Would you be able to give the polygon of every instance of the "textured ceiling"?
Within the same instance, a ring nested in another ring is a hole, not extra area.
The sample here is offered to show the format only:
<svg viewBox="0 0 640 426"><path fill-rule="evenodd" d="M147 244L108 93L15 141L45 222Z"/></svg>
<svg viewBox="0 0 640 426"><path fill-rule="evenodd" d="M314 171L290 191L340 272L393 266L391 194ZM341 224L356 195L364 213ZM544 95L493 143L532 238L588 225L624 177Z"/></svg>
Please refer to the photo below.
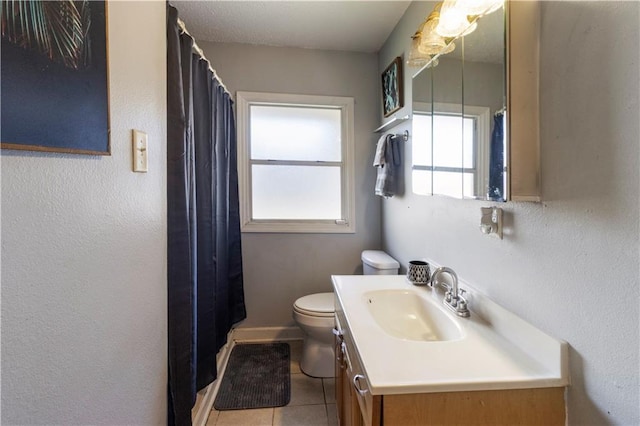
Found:
<svg viewBox="0 0 640 426"><path fill-rule="evenodd" d="M189 32L198 40L220 42L227 42L346 51L369 52L377 52L390 34L410 3L409 1L337 1L333 0L321 1L246 1L242 0L228 1L198 1L172 0L171 3L178 9L180 18L184 21Z"/></svg>
<svg viewBox="0 0 640 426"><path fill-rule="evenodd" d="M472 33L465 37L464 55L466 61L494 63L504 63L504 13L501 8L500 10L479 19L478 24L478 28ZM462 57L462 51L461 44L458 40L456 50L452 56L457 57Z"/></svg>

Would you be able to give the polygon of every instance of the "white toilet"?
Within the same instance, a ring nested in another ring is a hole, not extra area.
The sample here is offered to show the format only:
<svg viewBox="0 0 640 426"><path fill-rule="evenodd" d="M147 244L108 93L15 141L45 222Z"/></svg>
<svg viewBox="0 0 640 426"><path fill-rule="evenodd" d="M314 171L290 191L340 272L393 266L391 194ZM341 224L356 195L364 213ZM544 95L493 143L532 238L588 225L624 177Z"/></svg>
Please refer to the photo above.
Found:
<svg viewBox="0 0 640 426"><path fill-rule="evenodd" d="M293 309L293 318L305 335L300 366L301 370L306 374L313 377L334 377L334 339L332 331L334 324L334 293L318 293L301 297L294 302ZM366 250L362 252L363 271L364 275L398 275L399 263L383 251L375 250Z"/></svg>

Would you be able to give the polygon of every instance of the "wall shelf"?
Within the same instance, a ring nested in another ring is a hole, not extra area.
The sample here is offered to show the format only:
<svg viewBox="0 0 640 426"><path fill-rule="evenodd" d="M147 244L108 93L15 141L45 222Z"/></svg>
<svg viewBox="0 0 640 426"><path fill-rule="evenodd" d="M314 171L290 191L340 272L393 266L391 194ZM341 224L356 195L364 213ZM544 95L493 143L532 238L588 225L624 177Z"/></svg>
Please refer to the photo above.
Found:
<svg viewBox="0 0 640 426"><path fill-rule="evenodd" d="M410 116L406 115L407 116L399 117L394 117L376 129L375 128L374 133L381 133L386 131L396 126L401 123L406 121L409 120Z"/></svg>

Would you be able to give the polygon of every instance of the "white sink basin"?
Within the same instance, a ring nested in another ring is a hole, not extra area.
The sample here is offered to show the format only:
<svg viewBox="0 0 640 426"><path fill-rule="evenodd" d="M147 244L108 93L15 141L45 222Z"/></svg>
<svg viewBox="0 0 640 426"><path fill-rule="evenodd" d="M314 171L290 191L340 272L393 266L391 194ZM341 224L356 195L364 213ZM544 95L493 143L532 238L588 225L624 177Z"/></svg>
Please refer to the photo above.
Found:
<svg viewBox="0 0 640 426"><path fill-rule="evenodd" d="M457 340L462 337L462 332L458 325L437 305L432 301L424 298L412 291L404 290L378 290L364 293L363 300L376 323L389 335L402 339L428 342Z"/></svg>
<svg viewBox="0 0 640 426"><path fill-rule="evenodd" d="M380 395L510 389L523 389L565 386L569 384L568 365L568 345L549 336L476 291L470 292L470 305L473 311L469 318L458 317L443 305L443 294L424 287L413 286L401 275L365 275L339 276L332 276L336 298L336 314L344 331L345 341L350 341L360 361L372 395Z"/></svg>

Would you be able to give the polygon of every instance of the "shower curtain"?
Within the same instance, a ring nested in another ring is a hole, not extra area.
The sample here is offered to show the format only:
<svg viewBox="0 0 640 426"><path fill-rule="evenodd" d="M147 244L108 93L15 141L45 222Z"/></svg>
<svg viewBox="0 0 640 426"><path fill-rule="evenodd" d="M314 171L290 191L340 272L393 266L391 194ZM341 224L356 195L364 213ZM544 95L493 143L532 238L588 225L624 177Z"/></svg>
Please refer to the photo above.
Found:
<svg viewBox="0 0 640 426"><path fill-rule="evenodd" d="M168 273L168 424L173 425L191 425L191 409L195 402L196 393L217 378L216 355L225 342L232 325L246 317L244 302L236 157L236 138L232 99L201 57L193 51L194 40L187 34L181 34L177 21L178 14L176 9L167 4L167 155Z"/></svg>
<svg viewBox="0 0 640 426"><path fill-rule="evenodd" d="M489 181L489 186L487 195L488 199L496 201L505 201L504 186L504 132L505 112L499 112L494 115L494 124L491 141L490 154Z"/></svg>

